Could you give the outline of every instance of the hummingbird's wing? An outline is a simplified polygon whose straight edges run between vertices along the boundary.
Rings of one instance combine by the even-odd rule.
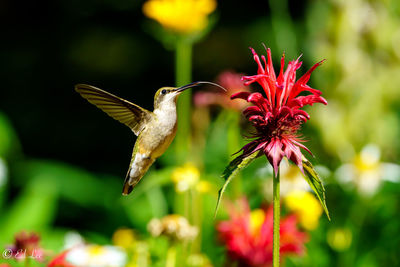
[[[137,135],[143,130],[146,124],[152,117],[152,112],[142,108],[139,106],[93,86],[88,85],[84,84],[79,84],[75,86],[75,90],[83,97],[106,113],[113,118],[117,120],[131,128],[133,132]]]

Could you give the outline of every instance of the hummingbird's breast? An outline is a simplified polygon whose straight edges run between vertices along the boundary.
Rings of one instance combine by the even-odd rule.
[[[177,120],[176,107],[171,108],[162,110],[158,110],[158,109],[154,111],[155,116],[153,118],[149,123],[144,130],[141,135],[141,143],[143,144],[143,148],[149,152],[152,158],[157,158],[163,154],[172,142],[175,136],[177,128]]]

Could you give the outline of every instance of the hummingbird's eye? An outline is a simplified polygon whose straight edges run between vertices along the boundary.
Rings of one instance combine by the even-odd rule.
[[[161,92],[161,94],[166,94],[167,92],[167,90],[163,89]]]

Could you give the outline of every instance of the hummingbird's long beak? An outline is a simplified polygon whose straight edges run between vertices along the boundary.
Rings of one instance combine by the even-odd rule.
[[[196,81],[198,82],[193,82],[189,84],[182,86],[173,90],[174,91],[178,92],[182,92],[187,89],[195,87],[201,84],[208,84],[213,85],[220,88],[225,91],[228,91],[225,88],[215,83],[204,81]]]

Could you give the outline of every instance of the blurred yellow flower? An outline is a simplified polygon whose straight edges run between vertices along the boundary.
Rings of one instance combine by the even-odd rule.
[[[157,21],[165,28],[175,32],[186,34],[202,30],[207,26],[208,22],[207,16],[215,10],[217,5],[216,0],[149,0],[143,4],[143,13],[148,17]]]
[[[99,245],[93,245],[89,247],[88,246],[88,250],[89,256],[90,254],[93,258],[94,257],[98,255],[104,254],[105,250],[106,249]]]
[[[210,182],[202,180],[200,180],[196,185],[196,190],[201,193],[206,193],[211,191],[212,185]]]
[[[302,191],[296,190],[289,193],[284,199],[285,204],[287,208],[295,213],[298,217],[300,223],[305,229],[310,230],[315,229],[318,225],[320,217],[323,211],[321,206],[319,202],[312,193],[306,191]]]
[[[352,232],[347,228],[338,228],[336,229],[330,229],[327,234],[327,239],[328,243],[334,250],[339,251],[343,251],[347,250],[350,246],[352,242]]]
[[[112,241],[115,246],[118,246],[124,248],[128,248],[132,246],[135,242],[136,238],[135,237],[134,231],[131,229],[125,228],[121,228],[114,232],[114,233],[112,237]]]
[[[253,235],[259,233],[260,229],[263,224],[265,220],[265,211],[261,209],[256,209],[250,212],[250,230]]]
[[[211,184],[206,181],[200,181],[200,172],[198,168],[190,163],[186,163],[183,167],[179,167],[174,170],[172,174],[172,180],[175,184],[175,189],[179,194],[193,188],[202,193],[210,191]]]

